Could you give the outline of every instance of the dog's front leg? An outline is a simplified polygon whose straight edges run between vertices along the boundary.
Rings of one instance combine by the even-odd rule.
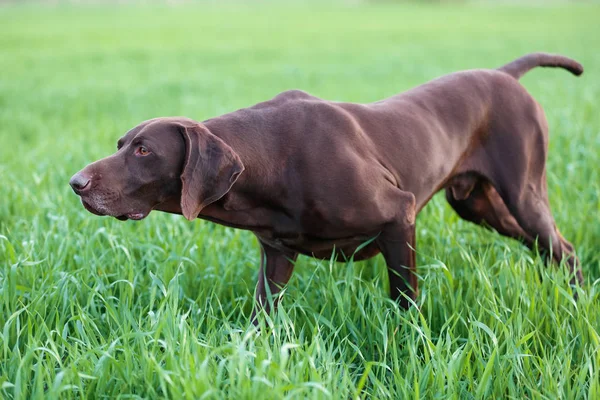
[[[291,251],[282,251],[274,248],[259,240],[261,245],[261,263],[256,290],[256,302],[252,317],[253,324],[257,323],[256,317],[258,312],[263,308],[269,314],[271,307],[276,308],[280,298],[277,295],[290,279],[293,272],[294,264],[298,254]]]
[[[407,309],[416,298],[418,293],[418,283],[417,279],[415,249],[416,244],[415,235],[415,225],[416,209],[414,196],[410,193],[402,192],[395,204],[398,209],[397,217],[385,226],[376,240],[387,264],[390,286],[390,296],[399,303],[401,307]]]

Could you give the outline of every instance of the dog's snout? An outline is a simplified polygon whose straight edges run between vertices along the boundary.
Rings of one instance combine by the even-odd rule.
[[[77,194],[80,194],[86,190],[90,188],[91,179],[87,176],[81,172],[79,172],[72,176],[69,182],[70,185]]]

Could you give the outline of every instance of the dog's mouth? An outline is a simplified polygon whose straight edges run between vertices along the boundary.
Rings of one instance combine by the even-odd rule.
[[[130,220],[141,220],[145,218],[150,213],[146,212],[132,212],[119,215],[111,215],[110,213],[102,212],[98,210],[91,205],[82,198],[81,201],[85,209],[94,214],[100,216],[113,216],[119,220],[123,221]]]
[[[85,209],[93,214],[101,216],[102,216],[106,215],[97,210],[91,205],[82,198],[81,197],[81,201]]]
[[[129,220],[141,220],[145,218],[148,214],[146,213],[129,213],[122,215],[114,217],[122,221]]]

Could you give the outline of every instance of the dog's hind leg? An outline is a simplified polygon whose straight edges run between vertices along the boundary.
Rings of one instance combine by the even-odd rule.
[[[558,231],[549,210],[545,188],[538,197],[528,188],[521,197],[521,202],[516,208],[519,212],[518,216],[511,212],[492,184],[484,178],[480,177],[475,178],[469,186],[468,181],[472,177],[466,177],[467,181],[463,182],[457,186],[446,188],[446,197],[449,203],[461,218],[494,230],[503,235],[521,241],[531,249],[535,248],[535,239],[537,238],[542,249],[558,263],[565,257],[572,273],[578,264],[573,247]],[[576,281],[581,284],[584,280],[580,269],[576,273]],[[468,188],[468,193],[462,192],[456,188]]]
[[[449,203],[461,218],[489,229],[493,229],[502,235],[521,241],[529,247],[533,247],[534,241],[530,235],[525,232],[517,222],[504,203],[502,199],[491,183],[487,179],[476,175],[466,174],[454,178],[451,183],[446,189],[446,198]]]
[[[564,260],[568,266],[570,271],[574,276],[571,282],[573,284],[578,283],[583,285],[583,277],[579,262],[574,253],[574,249],[571,243],[562,237],[557,228],[551,213],[548,201],[544,175],[542,184],[537,184],[531,182],[525,185],[524,190],[520,193],[507,192],[504,196],[507,206],[518,223],[530,236],[538,239],[538,245],[550,255],[558,263]]]
[[[572,245],[560,235],[550,210],[548,198],[545,166],[548,140],[547,127],[542,111],[538,107],[537,123],[525,130],[511,141],[511,148],[507,149],[505,144],[502,160],[498,155],[491,160],[496,167],[490,169],[490,179],[504,203],[516,222],[531,239],[537,239],[538,246],[558,263],[564,260],[573,276],[571,283],[583,284],[583,276]],[[506,137],[507,133],[501,133],[496,138]]]

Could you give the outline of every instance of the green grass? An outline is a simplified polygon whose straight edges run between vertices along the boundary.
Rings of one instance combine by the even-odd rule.
[[[600,5],[515,7],[511,6],[313,6],[250,6],[120,7],[3,7],[0,16],[0,398],[275,398],[535,398],[600,398],[600,218]],[[540,258],[517,243],[458,219],[440,195],[418,217],[418,266],[421,279],[420,310],[401,311],[388,298],[385,266],[381,257],[362,263],[336,263],[300,257],[278,314],[263,318],[260,332],[249,322],[260,251],[251,233],[155,212],[142,222],[121,222],[88,214],[68,186],[68,178],[87,163],[114,152],[117,138],[136,123],[155,116],[182,115],[201,120],[267,99],[286,89],[300,88],[327,99],[366,102],[378,100],[455,70],[498,66],[528,52],[541,50],[566,54],[582,62],[587,70],[580,79],[558,70],[537,69],[522,81],[545,108],[551,129],[548,174],[551,205],[560,230],[577,247],[587,281],[575,303],[565,269],[545,266]]]

